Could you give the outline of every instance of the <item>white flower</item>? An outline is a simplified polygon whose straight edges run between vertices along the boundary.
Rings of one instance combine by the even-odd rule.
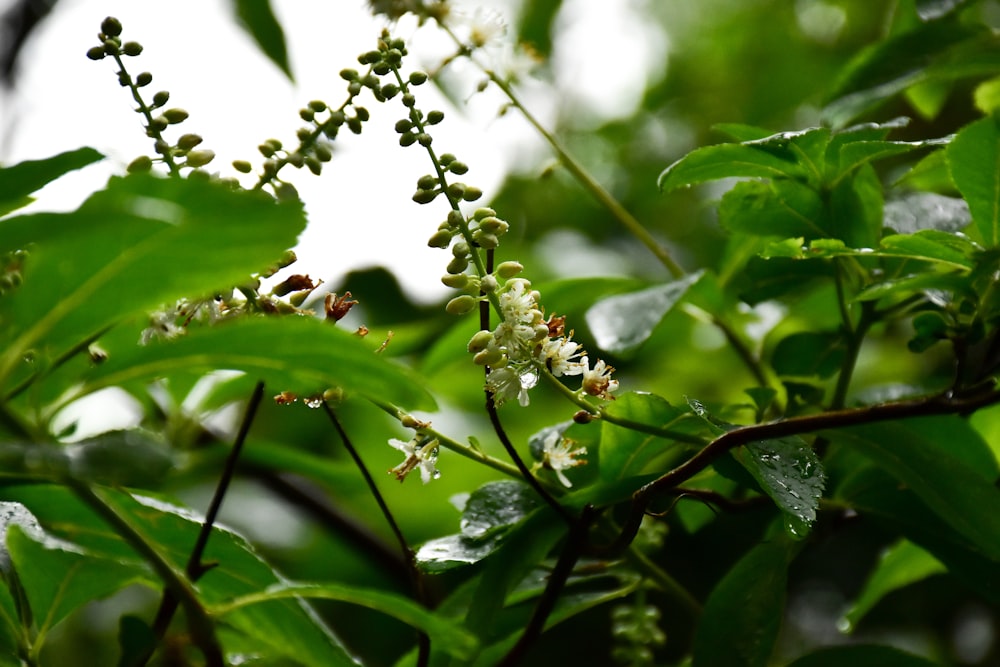
[[[584,365],[582,384],[583,392],[607,400],[613,400],[611,393],[617,390],[619,386],[618,381],[611,378],[611,373],[615,370],[612,366],[607,366],[603,360],[598,360],[592,369],[589,368],[588,358],[584,356],[580,362]]]
[[[392,438],[387,443],[394,448],[404,453],[405,457],[404,461],[396,467],[389,470],[389,474],[394,474],[400,482],[404,481],[407,475],[415,468],[419,468],[422,481],[425,485],[432,479],[439,479],[440,473],[435,466],[438,454],[438,440],[429,441],[413,439],[407,442]]]
[[[464,38],[467,45],[474,49],[478,49],[499,44],[506,33],[507,27],[500,13],[492,9],[481,7],[477,7],[470,12],[464,8],[452,11],[448,17],[448,24],[459,36]]]
[[[577,375],[583,374],[586,367],[582,360],[574,359],[582,350],[581,346],[567,337],[547,339],[541,346],[539,353],[539,359],[550,371],[555,377]]]
[[[141,332],[140,340],[140,344],[145,346],[155,339],[163,339],[168,340],[176,338],[185,333],[185,329],[176,324],[177,315],[176,312],[169,310],[153,312],[149,318],[149,326]]]
[[[504,292],[500,294],[499,299],[502,313],[506,322],[526,324],[531,325],[542,319],[542,315],[537,306],[538,292],[529,290],[531,283],[523,279],[513,279],[507,282]]]
[[[529,403],[528,391],[537,383],[538,376],[533,370],[524,371],[512,366],[505,367],[491,370],[486,379],[486,389],[490,391],[495,403],[498,407],[508,400],[516,396],[520,405],[525,408]]]
[[[564,486],[571,487],[573,483],[564,475],[563,470],[585,464],[586,461],[577,457],[585,455],[587,451],[585,447],[574,448],[575,442],[565,438],[557,431],[552,431],[543,442],[543,448],[541,466],[553,471]]]

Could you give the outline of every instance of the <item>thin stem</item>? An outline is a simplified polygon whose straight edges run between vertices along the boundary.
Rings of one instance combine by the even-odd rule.
[[[214,621],[199,600],[191,582],[154,547],[152,541],[101,497],[94,489],[77,480],[68,479],[64,482],[82,501],[93,509],[121,537],[141,556],[147,561],[186,613],[192,640],[204,655],[207,667],[224,667],[225,663],[221,647],[215,634]]]
[[[415,598],[425,607],[429,605],[422,575],[416,565],[415,555],[376,484],[336,414],[326,401],[322,401],[322,408],[337,432],[344,446],[360,471],[368,488],[397,542],[405,562]],[[418,665],[422,667],[428,664],[430,656],[430,641],[427,633],[419,632],[418,637]]]
[[[264,382],[257,382],[247,405],[241,424],[233,445],[228,454],[212,499],[187,562],[185,572],[190,581],[195,582],[213,566],[204,564],[202,559],[227,490],[234,475],[241,451],[263,396]],[[178,606],[179,598],[168,588],[164,592],[152,626],[153,634],[159,644],[165,635]],[[135,665],[145,665],[152,656],[155,646],[151,646],[147,652],[136,661]]]

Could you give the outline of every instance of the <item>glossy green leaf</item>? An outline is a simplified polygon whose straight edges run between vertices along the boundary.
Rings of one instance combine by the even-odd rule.
[[[938,664],[889,646],[869,645],[851,645],[830,647],[819,649],[790,663],[787,667],[843,667],[847,665],[854,667],[933,667]]]
[[[676,442],[614,424],[609,421],[602,421],[599,460],[601,478],[608,481],[617,480],[647,472],[653,461],[666,465],[665,457],[673,459],[684,451]],[[630,392],[621,396],[606,408],[608,412],[613,417],[651,426],[693,433],[703,429],[698,420],[694,419],[690,411],[673,406],[661,397],[654,394]]]
[[[841,179],[829,194],[830,236],[843,241],[849,246],[855,248],[873,248],[881,236],[884,215],[883,210],[884,203],[881,180],[870,164],[864,164],[853,172],[852,177]]]
[[[370,588],[331,583],[309,584],[282,582],[259,592],[249,593],[214,607],[212,611],[224,618],[236,610],[270,601],[295,601],[301,599],[322,599],[349,603],[382,612],[426,633],[431,639],[435,647],[459,658],[469,658],[477,647],[478,643],[475,638],[458,625],[422,607],[411,600],[400,595]]]
[[[429,540],[420,546],[415,555],[415,559],[421,570],[430,573],[436,574],[477,563],[485,559],[496,551],[502,542],[502,536],[497,535],[481,539],[475,539],[459,534],[455,534]]]
[[[936,514],[956,532],[978,548],[984,555],[1000,561],[1000,497],[994,485],[998,472],[997,463],[989,447],[975,431],[960,417],[919,418],[839,429],[825,434],[836,442],[855,448],[909,488]]]
[[[850,632],[858,623],[879,601],[892,592],[933,575],[947,571],[945,566],[930,553],[907,540],[901,540],[884,551],[881,555],[879,561],[852,605],[844,615],[844,623]]]
[[[921,159],[897,179],[893,186],[904,186],[913,190],[934,192],[947,195],[958,194],[947,165],[946,150],[936,150]]]
[[[289,64],[284,33],[280,24],[275,16],[269,0],[233,0],[235,12],[240,24],[244,28],[257,44],[260,49],[290,80],[294,79]]]
[[[761,543],[749,550],[722,579],[710,594],[698,623],[694,639],[692,667],[714,667],[722,665],[740,665],[744,667],[763,667],[767,665],[779,630],[786,598],[787,570],[794,552],[794,542],[778,537]]]
[[[786,531],[795,539],[803,539],[808,533],[815,519],[825,482],[823,467],[817,455],[805,441],[797,436],[749,443],[733,451],[733,455],[746,469],[765,492],[783,512]]]
[[[272,393],[290,391],[302,397],[314,395],[332,387],[339,387],[414,408],[432,408],[434,403],[427,391],[413,375],[402,367],[373,353],[355,336],[314,318],[292,316],[239,319],[195,330],[175,340],[123,350],[89,372],[71,399],[106,387],[169,376],[173,372],[207,371],[225,369],[243,371],[264,382]]]
[[[956,232],[968,225],[972,219],[967,203],[961,199],[928,192],[909,193],[901,198],[886,203],[884,209],[884,225],[901,234],[909,234],[919,231],[930,229],[946,232]]]
[[[876,283],[865,288],[855,298],[859,301],[872,301],[884,298],[901,298],[915,294],[921,294],[930,289],[939,290],[955,293],[969,288],[969,280],[968,276],[955,273],[945,273],[929,272],[908,276],[902,278]]]
[[[723,196],[719,208],[719,222],[728,231],[771,236],[817,238],[828,234],[823,228],[824,205],[817,192],[808,186],[796,181],[779,180],[775,181],[749,181],[738,183]]]
[[[140,563],[96,557],[69,543],[48,536],[38,530],[28,532],[16,525],[7,533],[6,542],[15,570],[27,596],[39,633],[36,645],[42,643],[50,630],[72,612],[87,603],[107,597],[128,585],[140,581],[149,583],[149,571]]]
[[[182,297],[203,296],[245,281],[251,273],[265,269],[291,247],[306,223],[301,203],[278,203],[262,193],[236,191],[217,183],[142,175],[111,179],[107,189],[93,194],[76,212],[39,214],[0,220],[0,235],[18,247],[35,244],[23,271],[23,285],[0,301],[0,379],[22,365],[26,350],[46,351],[53,359],[130,316]]]
[[[859,141],[846,144],[840,149],[838,170],[835,180],[861,166],[870,162],[908,153],[929,146],[944,145],[948,143],[948,139],[938,140],[914,141],[909,142],[895,141]]]
[[[227,615],[228,626],[235,631],[226,647],[227,651],[237,653],[241,650],[240,637],[247,637],[248,647],[267,646],[273,657],[288,656],[305,664],[354,665],[352,659],[329,629],[320,624],[313,612],[300,600],[284,599],[270,601],[236,610]],[[20,502],[29,509],[48,532],[106,558],[134,562],[139,558],[131,547],[88,507],[63,487],[39,485],[0,486],[0,498]],[[254,594],[284,581],[240,536],[216,526],[209,540],[204,561],[220,563],[198,581],[199,596],[207,606],[220,605],[245,595]],[[179,570],[183,569],[201,526],[202,516],[150,496],[136,496],[108,489],[98,489],[100,498],[144,536],[152,546]]]
[[[460,523],[461,534],[473,539],[482,539],[503,530],[520,521],[539,506],[541,501],[535,492],[525,483],[513,480],[503,480],[487,483],[471,493],[465,505]]]
[[[984,118],[965,127],[956,136],[946,151],[946,157],[953,180],[969,206],[976,227],[989,248],[1000,245],[1000,129],[993,118]]]
[[[807,376],[816,375],[822,378],[828,378],[840,369],[846,354],[846,342],[839,332],[806,331],[792,334],[783,338],[774,349],[772,357],[772,366],[779,375],[794,376]]]
[[[760,139],[764,139],[774,134],[770,130],[750,125],[739,123],[718,123],[713,125],[711,129],[736,142],[747,142]]]
[[[696,149],[669,166],[659,175],[657,183],[661,191],[669,191],[680,187],[694,185],[714,180],[735,177],[768,178],[801,177],[805,173],[802,167],[793,159],[778,156],[764,148],[745,144],[735,144],[727,143]]]
[[[675,281],[636,292],[611,296],[597,302],[587,311],[586,320],[592,334],[601,349],[614,354],[626,354],[634,351],[646,341],[663,318],[685,295],[690,288],[702,277],[703,272],[697,272]]]
[[[64,152],[46,159],[25,161],[6,167],[0,167],[0,216],[31,202],[30,195],[68,172],[76,170],[103,159],[104,155],[91,148],[85,147],[76,150]],[[0,253],[13,250],[17,247],[9,245],[10,241],[0,235]]]

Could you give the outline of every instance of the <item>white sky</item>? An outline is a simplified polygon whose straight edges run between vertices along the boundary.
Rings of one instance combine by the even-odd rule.
[[[126,61],[133,75],[150,70],[155,78],[146,91],[170,90],[170,105],[187,109],[191,117],[178,130],[198,133],[218,156],[210,168],[232,176],[231,161],[241,157],[259,165],[258,143],[272,136],[294,146],[299,108],[312,98],[339,105],[346,93],[338,71],[357,66],[356,55],[371,48],[385,21],[371,18],[362,0],[272,0],[289,44],[294,85],[266,60],[232,19],[227,0],[175,0],[167,5],[141,0],[62,0],[21,54],[16,94],[0,100],[0,161],[6,164],[91,145],[110,157],[103,163],[68,176],[46,190],[39,204],[50,209],[70,209],[136,156],[152,152],[126,89],[118,87],[112,61],[93,62],[85,57],[106,14],[121,19],[125,38],[143,43],[143,55]],[[332,281],[352,268],[382,264],[394,269],[411,296],[442,298],[447,291],[438,281],[451,255],[426,247],[426,241],[446,213],[439,203],[419,207],[410,200],[417,178],[431,170],[426,154],[416,148],[400,149],[392,126],[404,113],[396,100],[384,106],[371,99],[362,102],[373,115],[360,138],[344,131],[336,141],[335,156],[320,178],[288,168],[281,174],[295,184],[306,203],[311,223],[299,243],[297,272]],[[643,4],[636,0],[566,0],[557,28],[565,38],[552,63],[557,89],[538,83],[524,86],[523,95],[537,115],[550,120],[559,109],[587,107],[594,118],[630,114],[648,76],[635,62],[650,62],[650,75],[661,75],[666,49],[662,35],[645,27],[630,7]],[[456,110],[429,85],[417,89],[419,108],[445,110],[446,120],[433,131],[437,152],[454,152],[472,168],[463,180],[484,190],[486,203],[509,168],[534,169],[550,155],[518,113],[496,116],[504,101],[495,90],[476,95]],[[409,66],[432,67],[450,47],[436,30],[402,22],[395,33],[413,39]],[[466,7],[484,5],[508,15],[518,0],[484,0]],[[466,65],[456,69],[467,76],[469,91],[482,76]]]

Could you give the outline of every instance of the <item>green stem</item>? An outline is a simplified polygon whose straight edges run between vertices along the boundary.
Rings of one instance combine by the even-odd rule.
[[[166,143],[162,138],[162,134],[153,124],[152,110],[146,104],[140,94],[139,89],[127,71],[120,55],[116,53],[111,55],[120,69],[120,75],[124,75],[127,81],[127,85],[134,100],[139,106],[138,111],[142,114],[146,121],[146,128],[150,137],[159,142]],[[170,151],[166,150],[161,155],[163,161],[172,175],[176,176],[180,174],[180,169],[174,161]]]

